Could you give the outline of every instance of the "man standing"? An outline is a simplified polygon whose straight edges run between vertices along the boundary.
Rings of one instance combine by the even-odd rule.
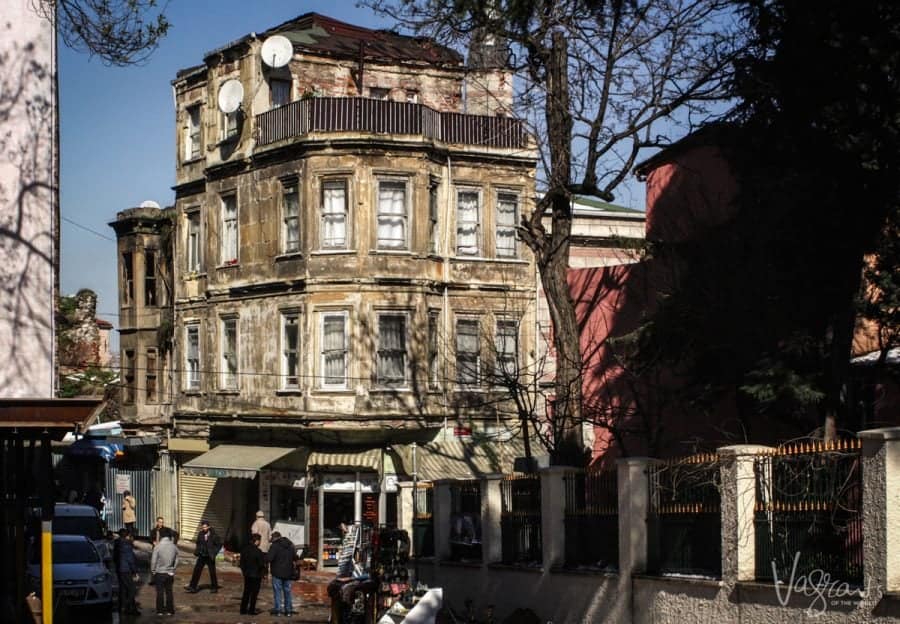
[[[208,521],[204,519],[201,523],[201,528],[196,540],[195,553],[196,561],[189,585],[184,588],[189,593],[196,593],[198,589],[198,583],[204,566],[208,566],[211,584],[211,593],[217,593],[219,588],[216,574],[215,559],[222,545],[222,541],[211,527]]]
[[[174,533],[168,528],[163,526],[159,531],[159,538],[153,549],[151,557],[151,572],[156,590],[156,615],[174,615],[175,611],[173,596],[173,590],[174,576],[178,558],[178,550],[172,538]]]
[[[136,513],[136,500],[128,489],[123,492],[122,517],[122,521],[125,527],[133,537],[135,533]]]
[[[254,532],[251,536],[251,542],[242,549],[240,555],[240,566],[244,579],[244,586],[240,606],[240,613],[253,615],[257,614],[256,603],[262,580],[266,570],[265,556],[260,548],[261,536]]]
[[[136,602],[136,591],[134,578],[137,572],[137,566],[133,548],[133,537],[129,531],[123,528],[119,532],[119,538],[116,564],[118,572],[119,586],[119,607],[124,614],[140,615]]]
[[[259,535],[261,540],[260,549],[263,553],[268,552],[271,539],[271,526],[265,518],[262,510],[256,511],[256,519],[251,527],[251,533]]]
[[[274,607],[272,611],[272,615],[292,615],[292,606],[291,583],[294,573],[294,561],[296,557],[295,547],[289,539],[281,536],[280,532],[276,531],[272,533],[272,543],[271,547],[266,555],[266,559],[269,563],[274,595]]]
[[[151,543],[155,546],[160,542],[162,529],[165,529],[164,522],[164,518],[160,515],[156,520],[155,526],[151,529],[150,533],[150,537]]]

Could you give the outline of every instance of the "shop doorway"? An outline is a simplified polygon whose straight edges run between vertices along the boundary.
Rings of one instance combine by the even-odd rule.
[[[328,566],[337,565],[337,559],[342,539],[341,522],[348,526],[354,522],[355,514],[354,492],[324,492],[322,520],[323,532],[323,565]]]

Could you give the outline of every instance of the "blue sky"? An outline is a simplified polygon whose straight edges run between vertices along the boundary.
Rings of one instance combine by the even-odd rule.
[[[259,32],[311,10],[358,25],[381,28],[394,26],[349,0],[327,2],[290,2],[283,0],[216,0],[215,4],[190,0],[172,0],[166,13],[172,27],[150,60],[143,66],[121,68],[105,67],[99,59],[59,47],[61,218],[61,294],[72,294],[85,287],[98,292],[98,317],[111,322],[118,329],[115,235],[107,225],[120,211],[150,199],[164,206],[172,204],[175,160],[174,104],[171,83],[179,69],[201,64],[205,53],[249,33]]]

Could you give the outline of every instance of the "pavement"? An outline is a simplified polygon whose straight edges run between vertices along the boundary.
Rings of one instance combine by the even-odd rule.
[[[294,582],[292,587],[294,616],[273,616],[268,613],[273,605],[273,595],[270,581],[264,580],[256,606],[262,613],[256,616],[240,615],[239,608],[243,584],[241,571],[229,561],[217,561],[217,575],[220,588],[217,594],[211,593],[208,572],[204,570],[199,586],[200,591],[192,594],[186,592],[184,587],[189,582],[194,563],[193,544],[179,542],[179,564],[175,574],[174,599],[176,614],[172,617],[155,615],[155,587],[146,584],[149,579],[149,562],[151,547],[147,542],[135,542],[135,551],[141,575],[137,599],[141,607],[142,615],[136,616],[113,614],[112,621],[116,624],[171,622],[179,624],[249,623],[329,623],[330,602],[326,592],[327,585],[334,577],[334,572],[304,572],[300,581]]]

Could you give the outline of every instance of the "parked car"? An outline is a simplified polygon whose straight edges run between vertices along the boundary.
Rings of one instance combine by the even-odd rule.
[[[52,540],[52,569],[55,598],[62,598],[69,604],[75,606],[96,606],[111,609],[113,597],[112,575],[105,565],[99,552],[90,539],[82,535],[53,535]],[[32,590],[40,597],[41,591],[41,549],[37,543],[30,549],[27,571]]]
[[[111,569],[111,553],[106,534],[106,528],[96,509],[90,505],[78,504],[56,503],[54,513],[52,531],[54,535],[79,535],[87,537],[94,544],[108,568]]]

